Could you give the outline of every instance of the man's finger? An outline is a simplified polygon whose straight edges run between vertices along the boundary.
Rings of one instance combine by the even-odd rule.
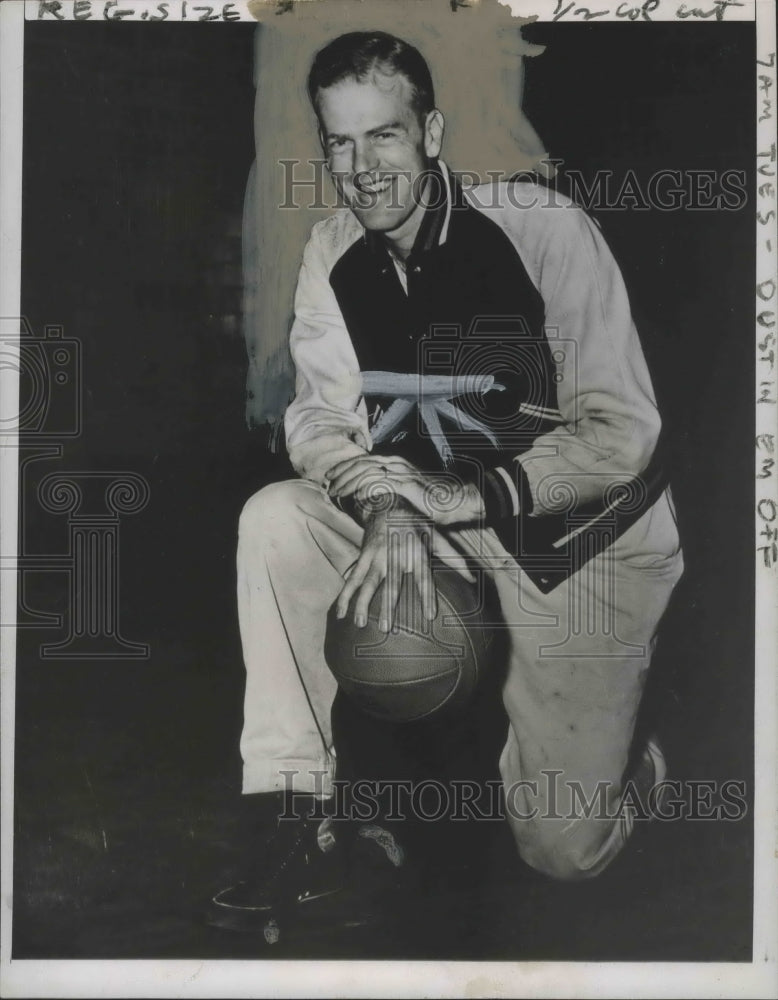
[[[378,467],[383,466],[390,470],[406,475],[420,475],[419,470],[406,460],[398,456],[388,456],[368,454],[364,454],[337,462],[325,472],[325,478],[330,482],[358,463],[364,463]]]
[[[386,477],[388,471],[385,466],[379,465],[373,462],[360,462],[341,472],[328,483],[328,491],[330,495],[342,495],[347,492],[352,492],[360,485],[370,486]]]
[[[399,456],[383,456],[382,462],[390,471],[408,475],[420,475],[420,470],[405,459]]]
[[[361,556],[346,572],[347,576],[336,602],[336,618],[344,618],[347,613],[351,598],[364,579],[370,567],[370,559],[366,556]]]
[[[345,496],[360,490],[369,490],[386,479],[385,474],[380,468],[370,466],[347,470],[331,482],[328,489],[330,496]]]
[[[341,484],[354,478],[368,474],[374,471],[375,467],[372,463],[359,459],[350,463],[348,467],[340,470],[329,478],[328,487],[328,491],[331,495],[336,493]]]
[[[357,564],[358,560],[354,560],[356,561],[351,564],[344,570],[342,574],[344,581],[348,580],[353,572]]]
[[[402,563],[401,538],[396,532],[390,532],[387,542],[387,570],[382,597],[379,625],[380,631],[389,632],[392,626],[404,575],[404,567]]]
[[[354,608],[354,623],[359,628],[365,627],[367,621],[370,603],[377,589],[385,575],[385,571],[374,562],[365,577],[357,593]]]
[[[387,495],[394,499],[399,498],[404,500],[421,515],[428,517],[429,513],[424,502],[424,493],[417,483],[408,477],[404,479],[391,475],[357,489],[355,493],[356,499],[361,502],[372,501],[377,501],[380,492],[385,491]]]
[[[437,612],[437,596],[430,561],[430,549],[421,534],[415,537],[412,554],[414,580],[421,600],[423,616],[428,620],[435,619]]]
[[[325,477],[329,479],[340,472],[357,462],[361,461],[369,456],[366,455],[359,455],[337,462],[325,472]]]
[[[340,475],[355,465],[364,463],[378,465],[385,464],[383,459],[379,456],[375,456],[368,454],[363,454],[335,463],[330,469],[325,472],[325,479],[331,480]]]

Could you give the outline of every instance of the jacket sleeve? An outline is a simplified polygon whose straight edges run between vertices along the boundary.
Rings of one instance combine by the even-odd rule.
[[[544,302],[546,335],[557,358],[557,400],[562,422],[537,438],[529,449],[509,463],[486,470],[484,488],[486,519],[491,524],[521,512],[536,515],[559,513],[571,505],[601,500],[609,485],[618,480],[639,475],[650,462],[661,426],[648,370],[631,313],[626,289],[619,269],[596,224],[581,209],[561,203],[518,210],[503,227],[515,245]]]
[[[322,484],[325,472],[336,462],[365,453],[371,446],[358,362],[342,316],[330,284],[321,227],[327,222],[315,225],[304,253],[295,296],[295,316],[290,336],[290,349],[296,372],[295,395],[285,414],[286,441],[291,463],[300,476]]]

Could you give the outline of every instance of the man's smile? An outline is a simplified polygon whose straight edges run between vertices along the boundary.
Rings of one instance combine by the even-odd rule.
[[[371,174],[365,173],[354,175],[353,184],[358,194],[377,195],[381,195],[388,191],[396,181],[397,175],[387,174],[380,175],[374,178]]]

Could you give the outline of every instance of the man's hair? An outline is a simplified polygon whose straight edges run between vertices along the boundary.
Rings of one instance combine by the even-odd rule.
[[[386,32],[373,31],[369,32],[354,32],[341,35],[316,53],[309,73],[307,87],[312,106],[318,111],[317,99],[319,91],[347,79],[354,79],[360,82],[366,81],[375,69],[388,74],[402,73],[412,86],[412,105],[420,120],[435,107],[435,97],[431,75],[426,61],[415,47]]]

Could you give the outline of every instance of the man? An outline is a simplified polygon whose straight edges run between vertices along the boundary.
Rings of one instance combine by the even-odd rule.
[[[245,799],[303,818],[280,821],[269,845],[256,851],[254,872],[213,899],[217,922],[242,927],[287,905],[333,894],[344,882],[336,825],[321,818],[336,777],[359,774],[359,762],[342,758],[330,719],[337,686],[322,653],[330,605],[362,627],[373,595],[382,587],[380,628],[389,633],[402,577],[410,574],[428,619],[436,612],[430,557],[437,555],[471,578],[473,570],[489,575],[497,594],[508,647],[502,698],[509,725],[499,761],[507,818],[522,860],[554,878],[571,879],[597,875],[619,851],[630,830],[630,809],[624,809],[635,719],[659,621],[683,568],[674,515],[656,452],[660,422],[623,282],[596,225],[569,202],[527,182],[462,187],[440,157],[445,129],[427,66],[417,49],[379,31],[340,36],[316,55],[308,80],[329,171],[346,207],[313,228],[300,271],[290,344],[298,381],[285,421],[289,457],[301,479],[269,486],[248,501],[241,518],[238,557],[239,612],[247,678],[242,749]],[[661,752],[653,741],[635,758],[644,791],[665,775]],[[391,863],[400,865],[401,849],[385,828],[375,825],[356,836],[380,844]],[[604,812],[579,808],[602,792]]]

